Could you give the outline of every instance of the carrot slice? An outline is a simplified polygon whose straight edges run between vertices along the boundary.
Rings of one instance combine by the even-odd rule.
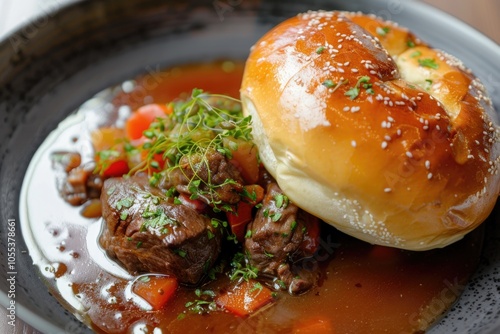
[[[241,284],[237,285],[231,290],[223,294],[216,298],[216,303],[220,306],[238,316],[245,316],[255,311],[269,303],[273,300],[271,290],[263,286],[258,282],[250,280],[251,281],[243,281]]]
[[[178,286],[177,279],[172,277],[156,276],[145,276],[149,279],[146,281],[140,280],[140,279],[135,282],[133,288],[133,292],[139,296],[147,301],[153,308],[155,310],[161,309],[168,301],[174,294]]]
[[[166,117],[164,116],[172,111],[166,106],[161,105],[157,104],[150,104],[139,108],[131,116],[126,122],[125,129],[127,137],[131,140],[135,140],[140,138],[143,136],[143,132],[148,129],[151,124],[156,118],[161,117]]]

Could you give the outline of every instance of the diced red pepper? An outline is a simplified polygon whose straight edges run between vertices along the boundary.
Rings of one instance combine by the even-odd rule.
[[[238,316],[245,316],[255,311],[269,303],[273,300],[272,294],[271,290],[257,282],[252,280],[248,281],[244,281],[230,290],[216,298],[216,303],[220,306]]]
[[[252,211],[253,205],[242,201],[241,200],[238,204],[235,212],[227,212],[226,215],[233,234],[235,234],[238,241],[243,243],[246,228],[247,224],[252,220]]]
[[[177,289],[178,285],[177,279],[172,277],[158,276],[148,276],[149,279],[147,281],[137,280],[134,284],[133,288],[133,292],[139,296],[144,299],[152,306],[154,310],[158,310],[162,308],[172,297]]]
[[[123,160],[119,159],[121,160],[116,160],[110,163],[108,167],[104,169],[103,174],[104,178],[117,177],[122,176],[128,173],[130,169],[129,168],[127,160]]]

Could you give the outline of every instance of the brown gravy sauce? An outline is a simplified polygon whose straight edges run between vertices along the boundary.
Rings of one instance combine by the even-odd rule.
[[[71,207],[58,196],[50,163],[50,153],[59,150],[79,151],[88,162],[93,155],[88,145],[90,131],[102,124],[103,109],[118,118],[141,105],[153,102],[165,103],[182,94],[188,95],[194,87],[209,91],[238,97],[243,67],[243,63],[219,62],[211,64],[184,66],[146,75],[110,90],[111,97],[103,93],[100,102],[95,100],[87,102],[76,115],[68,118],[42,146],[33,159],[23,187],[22,215],[26,241],[33,259],[51,292],[61,303],[95,331],[101,333],[281,333],[414,333],[424,331],[445,313],[458,297],[479,261],[484,230],[479,228],[460,241],[446,248],[423,252],[411,252],[366,244],[329,228],[323,229],[320,249],[305,266],[321,268],[322,276],[318,285],[304,295],[294,297],[285,292],[279,292],[275,302],[246,318],[240,318],[225,312],[216,312],[206,315],[194,314],[186,310],[185,303],[196,299],[192,289],[179,287],[175,296],[162,311],[152,311],[131,293],[130,288],[132,277],[117,265],[107,259],[97,243],[102,221],[83,218],[79,213],[80,208]],[[229,280],[221,278],[203,287],[217,292],[224,288]],[[315,324],[305,332],[306,324]]]

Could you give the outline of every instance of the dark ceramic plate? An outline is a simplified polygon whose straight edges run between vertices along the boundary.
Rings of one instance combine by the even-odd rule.
[[[260,1],[241,0],[193,1],[112,0],[107,2],[89,1],[78,1],[53,13],[48,13],[0,43],[0,258],[0,303],[5,306],[9,304],[8,289],[8,242],[7,235],[9,220],[16,223],[16,296],[17,316],[45,333],[82,333],[90,331],[63,308],[49,293],[40,279],[29,255],[19,227],[19,195],[26,169],[35,151],[58,123],[96,93],[107,87],[150,70],[181,63],[210,60],[222,57],[245,59],[252,44],[267,30],[284,19],[309,9],[350,10],[373,13],[400,23],[410,28],[425,40],[461,58],[483,81],[489,90],[497,110],[500,110],[500,50],[499,46],[456,19],[416,1],[387,0],[323,1]],[[442,321],[432,329],[432,333],[498,333],[500,328],[500,228],[491,223],[481,266],[459,301]],[[500,220],[498,209],[491,221],[497,224]]]

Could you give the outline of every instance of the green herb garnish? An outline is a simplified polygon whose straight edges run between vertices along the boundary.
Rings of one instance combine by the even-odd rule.
[[[409,56],[412,58],[420,57],[422,55],[421,51],[415,51]]]
[[[271,253],[268,253],[268,252],[264,250],[264,255],[269,258],[273,258],[275,256]]]
[[[117,210],[121,210],[123,208],[129,208],[133,205],[134,201],[134,199],[130,197],[125,197],[127,198],[123,198],[116,202],[115,207]]]
[[[185,258],[187,254],[187,252],[181,249],[175,249],[174,252],[176,254],[183,258]]]
[[[438,69],[439,65],[436,63],[435,59],[427,58],[423,59],[419,59],[418,62],[420,66],[425,67],[431,68],[434,69]]]
[[[282,213],[281,212],[278,212],[271,214],[270,217],[272,221],[272,222],[276,222],[280,220],[282,216]]]
[[[209,204],[217,212],[225,210],[224,204],[218,199],[217,190],[227,185],[236,184],[234,180],[229,179],[220,184],[212,180],[212,174],[202,177],[200,171],[204,169],[210,169],[207,155],[213,152],[218,152],[227,158],[231,158],[232,152],[238,149],[238,143],[252,141],[251,127],[252,123],[250,116],[243,116],[240,101],[227,96],[205,93],[198,89],[194,89],[189,100],[171,103],[173,110],[171,114],[163,118],[157,118],[145,132],[145,136],[150,140],[138,149],[146,151],[146,159],[131,170],[132,174],[142,171],[150,173],[153,168],[156,172],[161,167],[156,160],[159,153],[166,162],[164,169],[149,179],[154,186],[163,178],[167,178],[172,171],[179,169],[183,172],[189,168],[192,172],[188,178],[188,189],[193,200],[201,196],[209,200]]]
[[[120,218],[121,220],[125,220],[127,219],[129,214],[128,210],[123,210],[120,214]]]
[[[262,292],[263,287],[261,283],[257,282],[253,284],[255,285],[250,289],[250,292],[253,292],[258,290],[260,294],[261,290]]]
[[[368,84],[371,78],[367,76],[363,76],[358,79],[358,80],[355,86],[348,90],[345,94],[345,96],[347,96],[352,100],[356,99],[359,95],[360,91],[360,88],[359,90],[361,84]],[[371,88],[371,83],[368,87],[368,85],[364,87],[368,89]],[[371,89],[370,94],[375,93]]]
[[[203,314],[210,312],[208,311],[213,311],[217,310],[217,306],[214,300],[213,300],[216,295],[212,290],[206,290],[196,289],[195,292],[197,299],[186,303],[185,306],[188,310],[194,313]]]
[[[230,275],[231,280],[241,279],[246,281],[257,278],[258,274],[258,269],[250,264],[246,256],[242,253],[239,252],[234,255],[232,262],[230,264],[232,268]]]
[[[278,194],[274,196],[275,204],[277,208],[285,208],[288,206],[289,202],[289,200],[287,196],[283,194]]]
[[[140,230],[142,232],[146,231],[147,228],[160,231],[163,235],[169,231],[166,228],[167,225],[174,226],[178,225],[178,223],[167,215],[162,207],[158,207],[152,211],[149,206],[143,211],[142,217],[145,218]]]
[[[335,84],[332,80],[328,79],[329,80],[326,80],[321,84],[328,88],[332,88],[336,86],[336,82]]]
[[[321,46],[317,48],[316,51],[317,54],[321,54],[325,49],[325,46]]]

